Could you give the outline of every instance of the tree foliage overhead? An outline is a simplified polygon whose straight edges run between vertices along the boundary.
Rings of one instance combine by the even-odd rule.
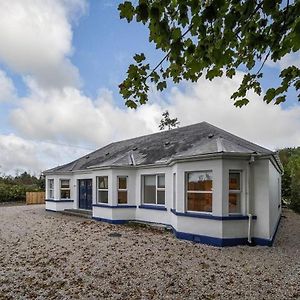
[[[124,98],[127,106],[135,108],[140,104],[145,104],[148,100],[149,83],[155,85],[157,90],[162,91],[167,87],[167,80],[171,79],[175,84],[182,80],[197,81],[202,75],[210,80],[224,75],[232,79],[238,68],[246,72],[237,91],[232,95],[235,105],[240,107],[248,103],[247,92],[252,90],[260,96],[262,91],[260,81],[263,76],[263,67],[267,59],[276,62],[289,53],[298,52],[300,47],[300,1],[278,0],[139,0],[137,4],[127,1],[119,5],[120,17],[130,22],[134,19],[149,27],[149,41],[154,43],[157,49],[161,50],[166,54],[156,66],[150,66],[143,53],[134,55],[135,63],[130,65],[127,72],[127,77],[119,86],[120,92]],[[273,102],[277,104],[285,101],[287,90],[292,88],[298,91],[300,87],[300,69],[292,65],[281,71],[280,76],[280,85],[276,87],[270,87],[266,92],[264,99],[267,103]]]
[[[161,122],[160,120],[159,128],[160,130],[164,130],[166,127],[169,130],[173,128],[179,127],[180,121],[179,123],[178,118],[171,118],[167,109],[164,113],[163,111]]]

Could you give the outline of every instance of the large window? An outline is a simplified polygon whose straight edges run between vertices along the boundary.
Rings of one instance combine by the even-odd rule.
[[[61,179],[60,182],[60,199],[70,199],[70,180],[68,179]]]
[[[127,204],[127,177],[125,176],[119,176],[118,179],[118,204]]]
[[[229,213],[241,213],[241,172],[237,171],[230,171],[229,174]]]
[[[198,172],[191,172],[187,173],[187,210],[189,211],[212,212],[212,171],[200,171]]]
[[[151,204],[164,205],[165,203],[165,175],[160,174],[158,175],[144,175],[143,178],[143,203],[146,204]]]
[[[108,203],[108,176],[101,176],[99,177],[98,178],[98,182],[97,189],[98,197],[97,195],[98,202],[103,203]]]
[[[49,179],[48,182],[48,198],[50,199],[54,199],[54,179]]]

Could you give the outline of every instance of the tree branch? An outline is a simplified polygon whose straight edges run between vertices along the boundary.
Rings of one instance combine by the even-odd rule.
[[[270,49],[265,57],[263,62],[258,71],[256,72],[255,76],[256,78],[264,66],[268,58],[271,53],[271,49]]]
[[[167,53],[162,59],[152,70],[148,75],[146,78],[147,80],[151,75],[152,73],[156,71],[169,56],[171,52],[171,48]],[[188,29],[181,35],[180,39],[181,39],[192,29],[193,25],[194,24],[190,25]]]

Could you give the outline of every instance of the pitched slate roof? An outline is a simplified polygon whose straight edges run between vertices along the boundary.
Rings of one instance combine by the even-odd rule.
[[[161,163],[165,164],[175,159],[182,159],[197,155],[203,155],[223,153],[238,154],[274,155],[275,153],[267,149],[243,139],[206,122],[202,122],[196,124],[179,128],[112,143],[72,162],[46,171],[43,173],[68,172],[93,168],[112,167],[128,167],[133,165],[138,166],[157,164]]]

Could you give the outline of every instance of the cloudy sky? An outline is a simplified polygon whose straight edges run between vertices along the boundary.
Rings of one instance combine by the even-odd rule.
[[[288,101],[281,106],[267,105],[258,96],[250,95],[252,101],[247,107],[240,109],[233,106],[230,96],[237,87],[242,77],[241,72],[232,80],[221,78],[212,82],[201,80],[195,84],[182,83],[178,86],[171,86],[162,94],[151,91],[149,104],[134,110],[125,108],[124,103],[118,92],[118,84],[124,79],[127,68],[135,53],[144,52],[153,64],[161,59],[162,54],[156,51],[154,46],[148,43],[147,29],[141,25],[120,20],[117,9],[119,1],[113,0],[2,0],[0,4],[0,173],[11,174],[25,170],[38,174],[45,169],[68,162],[110,142],[158,131],[158,126],[162,112],[168,109],[172,115],[176,115],[182,126],[203,121],[206,121],[271,149],[276,149],[280,147],[300,145],[300,107],[293,92],[288,95]],[[284,58],[279,64],[269,62],[266,67],[266,76],[263,82],[264,87],[277,84],[276,74],[289,63],[300,65],[300,56],[295,55]]]

